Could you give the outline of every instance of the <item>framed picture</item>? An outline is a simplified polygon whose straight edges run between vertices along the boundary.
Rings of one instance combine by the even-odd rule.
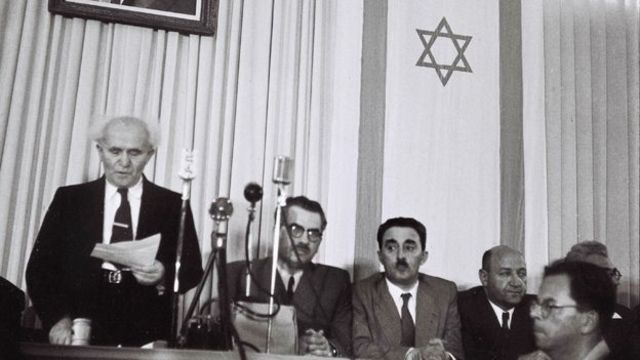
[[[214,35],[217,15],[218,0],[49,0],[49,12],[66,16],[89,18],[109,22],[115,22],[193,34]]]

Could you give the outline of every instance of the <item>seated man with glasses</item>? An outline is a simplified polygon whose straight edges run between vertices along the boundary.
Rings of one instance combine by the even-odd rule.
[[[278,259],[276,283],[274,296],[277,303],[285,305],[293,305],[296,311],[299,334],[299,353],[321,356],[351,356],[351,324],[352,318],[350,277],[347,271],[326,265],[314,264],[312,261],[319,248],[327,222],[324,212],[320,204],[303,196],[289,197],[282,211],[280,227]],[[229,295],[234,300],[248,300],[267,302],[269,298],[271,271],[273,258],[255,259],[251,264],[251,272],[254,276],[250,288],[250,295],[246,294],[247,269],[245,260],[229,264],[228,273]]]
[[[603,347],[606,343],[606,352],[611,354],[610,359],[627,359],[626,354],[630,345],[629,335],[630,322],[632,318],[631,310],[622,304],[616,303],[610,328],[603,334],[604,342]],[[607,247],[602,243],[595,241],[583,241],[573,245],[564,260],[571,262],[577,261],[590,263],[606,270],[612,281],[616,290],[620,282],[622,275],[619,270],[615,267],[609,256]]]
[[[614,286],[610,279],[609,274],[601,268],[590,263],[559,261],[545,268],[543,279],[539,289],[537,300],[531,304],[530,314],[534,322],[534,335],[538,351],[520,357],[519,360],[540,359],[567,360],[595,360],[607,358],[598,349],[614,311],[616,295]]]

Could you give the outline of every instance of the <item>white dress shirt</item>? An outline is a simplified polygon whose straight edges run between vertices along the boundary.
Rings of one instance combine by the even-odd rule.
[[[515,307],[512,308],[506,311],[500,308],[500,307],[489,300],[489,302],[498,320],[498,322],[502,327],[502,316],[503,312],[508,312],[509,314],[508,326],[510,330],[514,311]]]
[[[398,313],[401,318],[403,302],[401,295],[405,293],[410,293],[411,295],[408,302],[408,308],[413,320],[414,324],[416,320],[416,301],[418,285],[417,281],[412,287],[412,288],[407,291],[402,289],[385,278],[389,292],[395,303]]]
[[[111,240],[113,225],[115,214],[121,203],[121,195],[117,192],[118,188],[109,183],[109,181],[105,181],[105,193],[104,204],[103,225],[102,244],[109,244]],[[127,197],[131,208],[132,232],[134,239],[136,238],[137,227],[141,204],[141,200],[143,189],[142,177],[134,186],[129,188]],[[109,270],[118,270],[110,263],[104,261],[102,268]]]

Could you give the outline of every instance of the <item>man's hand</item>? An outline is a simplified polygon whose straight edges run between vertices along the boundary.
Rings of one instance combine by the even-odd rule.
[[[437,338],[432,338],[434,339],[429,340],[428,344],[420,349],[420,353],[423,360],[445,360],[449,357],[446,351],[442,340]]]
[[[309,354],[317,356],[324,356],[331,357],[332,355],[331,347],[328,341],[324,335],[323,330],[316,331],[312,329],[307,329],[304,334],[305,335],[300,336],[300,354]]]
[[[51,344],[64,345],[70,345],[72,340],[72,321],[67,315],[61,319],[50,329],[49,336],[49,340]]]
[[[518,357],[518,360],[551,360],[551,358],[541,350],[536,351],[528,354],[522,355]]]
[[[139,284],[144,285],[156,285],[163,279],[165,272],[164,265],[160,262],[154,259],[154,263],[150,266],[140,267],[131,267],[132,274],[133,274]]]

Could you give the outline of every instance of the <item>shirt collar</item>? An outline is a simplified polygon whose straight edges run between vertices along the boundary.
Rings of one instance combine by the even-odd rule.
[[[493,310],[498,320],[498,324],[502,324],[502,315],[505,311],[509,313],[509,328],[511,323],[511,322],[515,308],[515,307],[510,308],[512,309],[504,310],[494,303],[487,297],[487,299]]]
[[[385,277],[385,280],[387,284],[387,286],[392,297],[392,298],[396,299],[400,299],[402,294],[406,293],[410,293],[413,299],[417,298],[418,281],[416,281],[414,285],[408,290],[404,290],[390,281],[389,279]]]
[[[130,200],[132,198],[135,199],[141,199],[143,187],[142,175],[139,180],[136,184],[129,188],[128,187],[128,192],[127,196]],[[105,180],[106,185],[105,190],[105,199],[109,199],[117,193],[118,187],[114,186],[107,180]]]

